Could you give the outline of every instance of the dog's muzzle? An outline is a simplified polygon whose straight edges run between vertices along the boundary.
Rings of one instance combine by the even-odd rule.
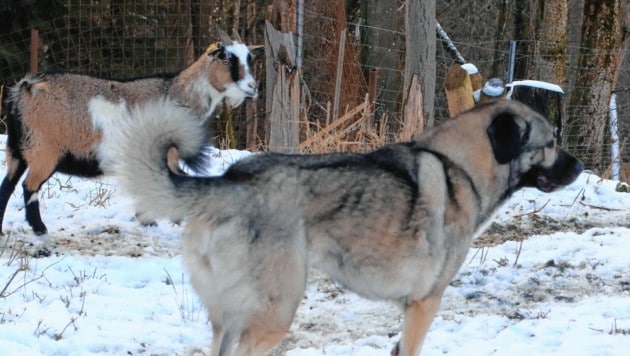
[[[553,165],[548,168],[540,166],[534,166],[524,174],[521,179],[521,186],[530,187],[534,187],[544,192],[551,192],[574,182],[584,169],[583,163],[574,156],[562,149],[559,149],[557,158]]]

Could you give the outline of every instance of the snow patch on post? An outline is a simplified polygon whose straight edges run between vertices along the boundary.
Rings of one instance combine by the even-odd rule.
[[[508,90],[508,94],[507,98],[511,98],[513,91],[514,87],[519,86],[525,86],[542,89],[559,93],[564,95],[564,92],[561,87],[555,84],[550,83],[541,81],[533,80],[521,80],[519,81],[515,81],[511,83],[507,84]]]
[[[609,104],[610,116],[609,114],[610,120],[611,148],[612,167],[611,176],[611,180],[620,180],[620,168],[621,164],[619,143],[618,126],[617,106],[616,101],[616,94],[612,93]]]
[[[468,73],[470,75],[479,73],[479,71],[477,67],[474,64],[470,63],[466,63],[462,65],[461,64],[462,69],[466,70]]]

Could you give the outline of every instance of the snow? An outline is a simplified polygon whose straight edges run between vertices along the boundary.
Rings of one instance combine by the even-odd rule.
[[[465,70],[470,75],[471,75],[479,73],[479,71],[477,67],[474,64],[470,63],[466,63],[461,65],[461,68]]]
[[[526,86],[533,87],[545,90],[557,92],[563,94],[564,92],[560,86],[548,82],[533,80],[521,80],[519,81],[514,81],[506,85],[509,90],[508,98],[511,98],[512,91],[515,86]]]
[[[502,80],[498,78],[491,78],[487,80],[482,89],[483,93],[490,97],[497,97],[502,96],[505,90],[505,86]]]
[[[91,180],[55,175],[41,190],[42,215],[50,231],[46,238],[34,237],[24,220],[20,188],[9,201],[0,248],[0,355],[52,355],[133,354],[184,355],[208,353],[212,332],[204,309],[192,289],[179,252],[180,226],[161,220],[157,226],[143,227],[136,224],[130,198],[123,195],[114,178]],[[481,235],[444,297],[442,306],[429,331],[423,350],[425,355],[566,355],[627,355],[630,345],[630,194],[614,191],[618,182],[602,179],[587,172],[568,188],[550,195],[527,189],[517,192],[500,211],[488,234]],[[390,303],[364,300],[315,272],[291,328],[274,353],[295,356],[346,355],[387,355],[400,336],[401,313]],[[249,152],[216,150],[214,175]]]

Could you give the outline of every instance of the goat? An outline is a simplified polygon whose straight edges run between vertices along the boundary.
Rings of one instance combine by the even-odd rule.
[[[36,235],[47,234],[47,228],[41,218],[38,199],[39,188],[56,172],[83,177],[94,177],[111,173],[111,168],[116,158],[112,156],[108,146],[118,144],[110,139],[110,132],[129,105],[136,105],[158,98],[169,98],[186,107],[203,122],[209,118],[217,106],[224,100],[232,107],[238,106],[247,98],[255,98],[257,94],[257,84],[251,73],[252,56],[260,53],[262,46],[245,46],[236,34],[232,40],[223,30],[216,29],[221,42],[211,45],[199,59],[178,73],[156,75],[120,81],[66,72],[29,74],[12,87],[4,103],[7,116],[6,175],[0,186],[0,235],[8,201],[22,175],[29,170],[23,184],[23,195],[26,219]]]

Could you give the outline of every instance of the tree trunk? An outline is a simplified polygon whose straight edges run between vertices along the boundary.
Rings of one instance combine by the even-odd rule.
[[[420,116],[424,118],[425,124],[428,128],[432,127],[434,122],[434,109],[436,78],[436,35],[435,0],[418,1],[414,0],[406,0],[406,17],[405,21],[406,33],[406,38],[404,82],[403,89],[406,96],[403,101],[405,106],[415,99],[407,97],[411,93],[418,93],[418,90],[411,90],[410,86],[414,75],[418,76],[420,87],[420,92],[423,96],[422,109]]]
[[[536,38],[534,53],[536,62],[531,71],[532,79],[544,81],[567,88],[567,79],[566,70],[568,61],[567,54],[568,10],[567,0],[537,0],[536,8],[539,9],[535,18]],[[541,90],[537,89],[529,93],[544,100],[540,107],[551,124],[558,129],[558,138],[560,142],[564,133],[562,132],[563,124],[562,120],[566,118],[564,103],[564,94],[556,91]]]
[[[397,10],[399,6],[398,1],[386,0],[368,0],[362,3],[362,13],[366,20],[366,29],[365,36],[360,37],[365,40],[361,57],[364,67],[368,70],[372,68],[379,68],[381,74],[377,86],[378,95],[376,99],[377,107],[375,116],[377,123],[383,113],[390,114],[400,110],[399,102],[403,79],[400,74],[404,44],[401,34],[401,17]]]
[[[273,0],[272,11],[272,23],[279,31],[284,32],[289,32],[296,33],[297,19],[297,0]]]
[[[580,159],[585,162],[585,166],[599,173],[603,172],[609,159],[606,154],[605,147],[608,124],[608,106],[614,83],[615,72],[619,58],[619,50],[622,38],[621,27],[620,0],[585,0],[584,7],[582,35],[575,88],[569,108],[566,139]]]
[[[516,0],[514,8],[514,26],[515,30],[514,39],[518,41],[516,50],[517,60],[514,72],[514,80],[527,79],[533,79],[530,75],[530,69],[531,65],[530,60],[532,53],[533,55],[534,32],[532,24],[532,18],[534,14],[533,7],[530,1]]]
[[[538,0],[539,4],[538,7],[542,8],[536,21],[535,29],[537,28],[535,53],[539,64],[536,67],[535,77],[531,79],[542,80],[558,85],[566,85],[567,43],[567,31],[568,9],[567,0]]]
[[[508,23],[510,16],[510,0],[501,0],[498,6],[499,7],[497,25],[495,33],[495,40],[493,64],[491,72],[488,78],[498,77],[499,78],[505,78],[505,74],[506,74],[504,65],[506,56],[505,39],[507,31]]]

